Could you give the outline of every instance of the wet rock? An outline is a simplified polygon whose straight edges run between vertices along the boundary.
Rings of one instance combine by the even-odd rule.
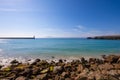
[[[84,66],[84,67],[89,69],[91,65],[88,63],[82,65]]]
[[[37,76],[36,78],[42,80],[47,80],[47,73],[38,75]]]
[[[63,60],[61,59],[58,61],[61,63],[63,63]]]
[[[83,64],[87,63],[87,59],[86,61],[84,57],[83,58],[82,56],[81,61]]]
[[[99,64],[99,65],[104,63],[102,59],[96,59],[96,63]]]
[[[71,63],[66,63],[64,66],[64,68],[70,68],[72,66]]]
[[[35,62],[40,62],[40,59],[36,59]]]
[[[102,55],[100,56],[104,59],[106,59],[106,55]]]
[[[96,58],[89,58],[89,62],[90,64],[94,64],[96,62]]]
[[[16,65],[20,63],[16,60],[14,60],[10,62],[12,65]]]
[[[37,64],[37,62],[33,62],[32,64],[31,62],[31,66],[33,66]]]
[[[0,65],[0,69],[4,66]]]
[[[56,57],[52,56],[50,56],[54,59]]]
[[[26,77],[22,76],[18,77],[14,80],[28,80]]]
[[[56,63],[53,61],[52,60],[50,64],[54,66],[56,66]]]

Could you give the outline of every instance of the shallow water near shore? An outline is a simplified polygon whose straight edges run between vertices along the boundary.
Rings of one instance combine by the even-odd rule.
[[[53,57],[57,59],[63,58],[64,59],[73,59],[83,57],[81,56],[88,57],[100,57],[100,55],[107,54],[105,55],[114,54],[120,54],[120,40],[92,40],[77,38],[38,38],[36,39],[10,39],[0,40],[0,55],[1,59],[14,58],[18,58],[22,60],[25,59],[37,58],[46,59],[52,59]]]

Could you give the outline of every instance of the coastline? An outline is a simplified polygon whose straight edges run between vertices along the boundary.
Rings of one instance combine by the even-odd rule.
[[[120,78],[120,55],[102,55],[102,58],[89,57],[87,58],[81,57],[77,59],[73,58],[71,58],[71,61],[69,61],[66,59],[59,59],[55,61],[55,57],[53,55],[51,60],[33,59],[26,60],[22,62],[19,61],[19,59],[12,60],[12,58],[10,64],[6,65],[6,67],[5,67],[2,65],[0,65],[1,70],[0,71],[0,80],[29,80],[27,79],[36,80],[102,80],[119,80]]]

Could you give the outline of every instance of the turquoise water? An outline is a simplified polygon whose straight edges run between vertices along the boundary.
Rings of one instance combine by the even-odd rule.
[[[120,54],[120,40],[91,40],[76,38],[40,38],[36,39],[18,39],[0,40],[0,56],[18,57],[20,56],[23,57],[42,57],[59,56],[57,57],[61,56],[65,56],[63,57],[68,56],[68,57],[73,56],[98,56],[104,54]]]

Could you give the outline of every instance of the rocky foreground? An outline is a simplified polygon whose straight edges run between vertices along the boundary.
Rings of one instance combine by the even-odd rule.
[[[90,60],[85,60],[85,58],[81,58],[80,60],[74,60],[71,62],[66,62],[66,60],[60,60],[57,62],[52,61],[49,63],[45,60],[36,59],[32,64],[28,63],[20,63],[16,60],[13,60],[11,63],[11,65],[5,68],[2,66],[0,66],[0,80],[120,80],[120,56],[116,55],[112,55],[106,56],[107,55],[102,55],[102,59],[90,58],[88,59]]]

